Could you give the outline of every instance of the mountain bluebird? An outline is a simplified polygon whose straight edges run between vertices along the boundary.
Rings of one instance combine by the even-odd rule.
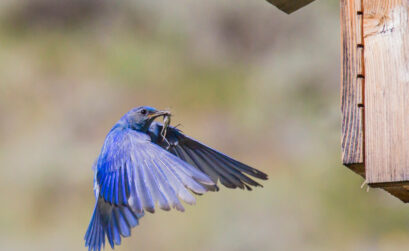
[[[198,194],[203,194],[208,191],[218,191],[217,181],[229,188],[238,188],[251,190],[251,186],[262,186],[247,175],[266,180],[266,174],[237,161],[216,150],[205,145],[185,135],[177,128],[153,121],[159,117],[164,116],[166,121],[172,115],[166,111],[159,111],[150,107],[143,106],[131,110],[122,117],[113,127],[107,135],[99,156],[94,164],[94,189],[96,200],[94,211],[85,238],[85,244],[90,250],[99,251],[105,246],[106,236],[112,248],[121,243],[121,238],[130,236],[132,228],[138,224],[145,211],[154,213],[155,205],[166,211],[172,208],[183,212],[184,208],[181,201],[190,204],[195,204],[195,198],[189,191]]]

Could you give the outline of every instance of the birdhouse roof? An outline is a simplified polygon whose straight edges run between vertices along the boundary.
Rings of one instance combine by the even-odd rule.
[[[281,10],[289,14],[301,8],[314,1],[315,0],[266,0],[269,2],[274,5]]]

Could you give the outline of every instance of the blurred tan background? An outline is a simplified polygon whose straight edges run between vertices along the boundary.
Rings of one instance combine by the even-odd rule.
[[[263,0],[50,0],[1,0],[0,5],[0,199],[0,250],[85,250],[83,239],[94,205],[91,167],[110,128],[130,108],[141,105],[172,109],[174,115],[173,124],[182,123],[186,133],[269,174],[270,179],[263,183],[265,187],[251,192],[224,189],[201,197],[196,206],[187,208],[186,213],[162,212],[146,216],[117,250],[400,250],[409,247],[409,209],[401,202],[382,191],[372,190],[368,193],[359,188],[363,180],[341,165],[339,92],[340,64],[339,4],[337,0],[326,1],[320,0],[289,16],[279,11]]]

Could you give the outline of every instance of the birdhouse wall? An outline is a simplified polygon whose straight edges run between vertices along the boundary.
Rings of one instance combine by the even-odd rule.
[[[365,157],[367,170],[366,179],[370,183],[409,182],[409,27],[408,23],[409,5],[408,0],[396,0],[392,1],[380,0],[364,0],[364,23],[365,65]]]
[[[367,183],[374,187],[381,187],[407,203],[409,199],[409,127],[409,2],[404,0],[341,0],[342,70],[341,90],[342,130],[342,141],[343,163],[354,171],[366,178]]]
[[[342,159],[343,163],[361,176],[365,175],[364,165],[363,138],[363,91],[364,71],[362,63],[363,58],[362,27],[362,11],[361,0],[341,0],[341,30],[342,48],[341,93],[342,128]]]

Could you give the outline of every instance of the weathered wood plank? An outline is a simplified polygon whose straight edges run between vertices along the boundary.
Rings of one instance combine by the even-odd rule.
[[[314,1],[315,0],[266,0],[269,2],[274,5],[281,10],[289,14],[297,10]]]
[[[409,27],[408,23],[409,7],[409,0],[364,0],[364,10],[365,78],[365,154],[366,176],[367,182],[371,184],[395,182],[407,182],[409,178]]]
[[[364,73],[362,61],[362,55],[363,51],[361,25],[362,27],[361,18],[362,14],[361,5],[361,0],[341,0],[341,24],[342,54],[341,96],[342,128],[342,160],[344,165],[348,166],[352,170],[365,177],[364,161],[363,156],[363,95],[362,96],[364,81]]]

